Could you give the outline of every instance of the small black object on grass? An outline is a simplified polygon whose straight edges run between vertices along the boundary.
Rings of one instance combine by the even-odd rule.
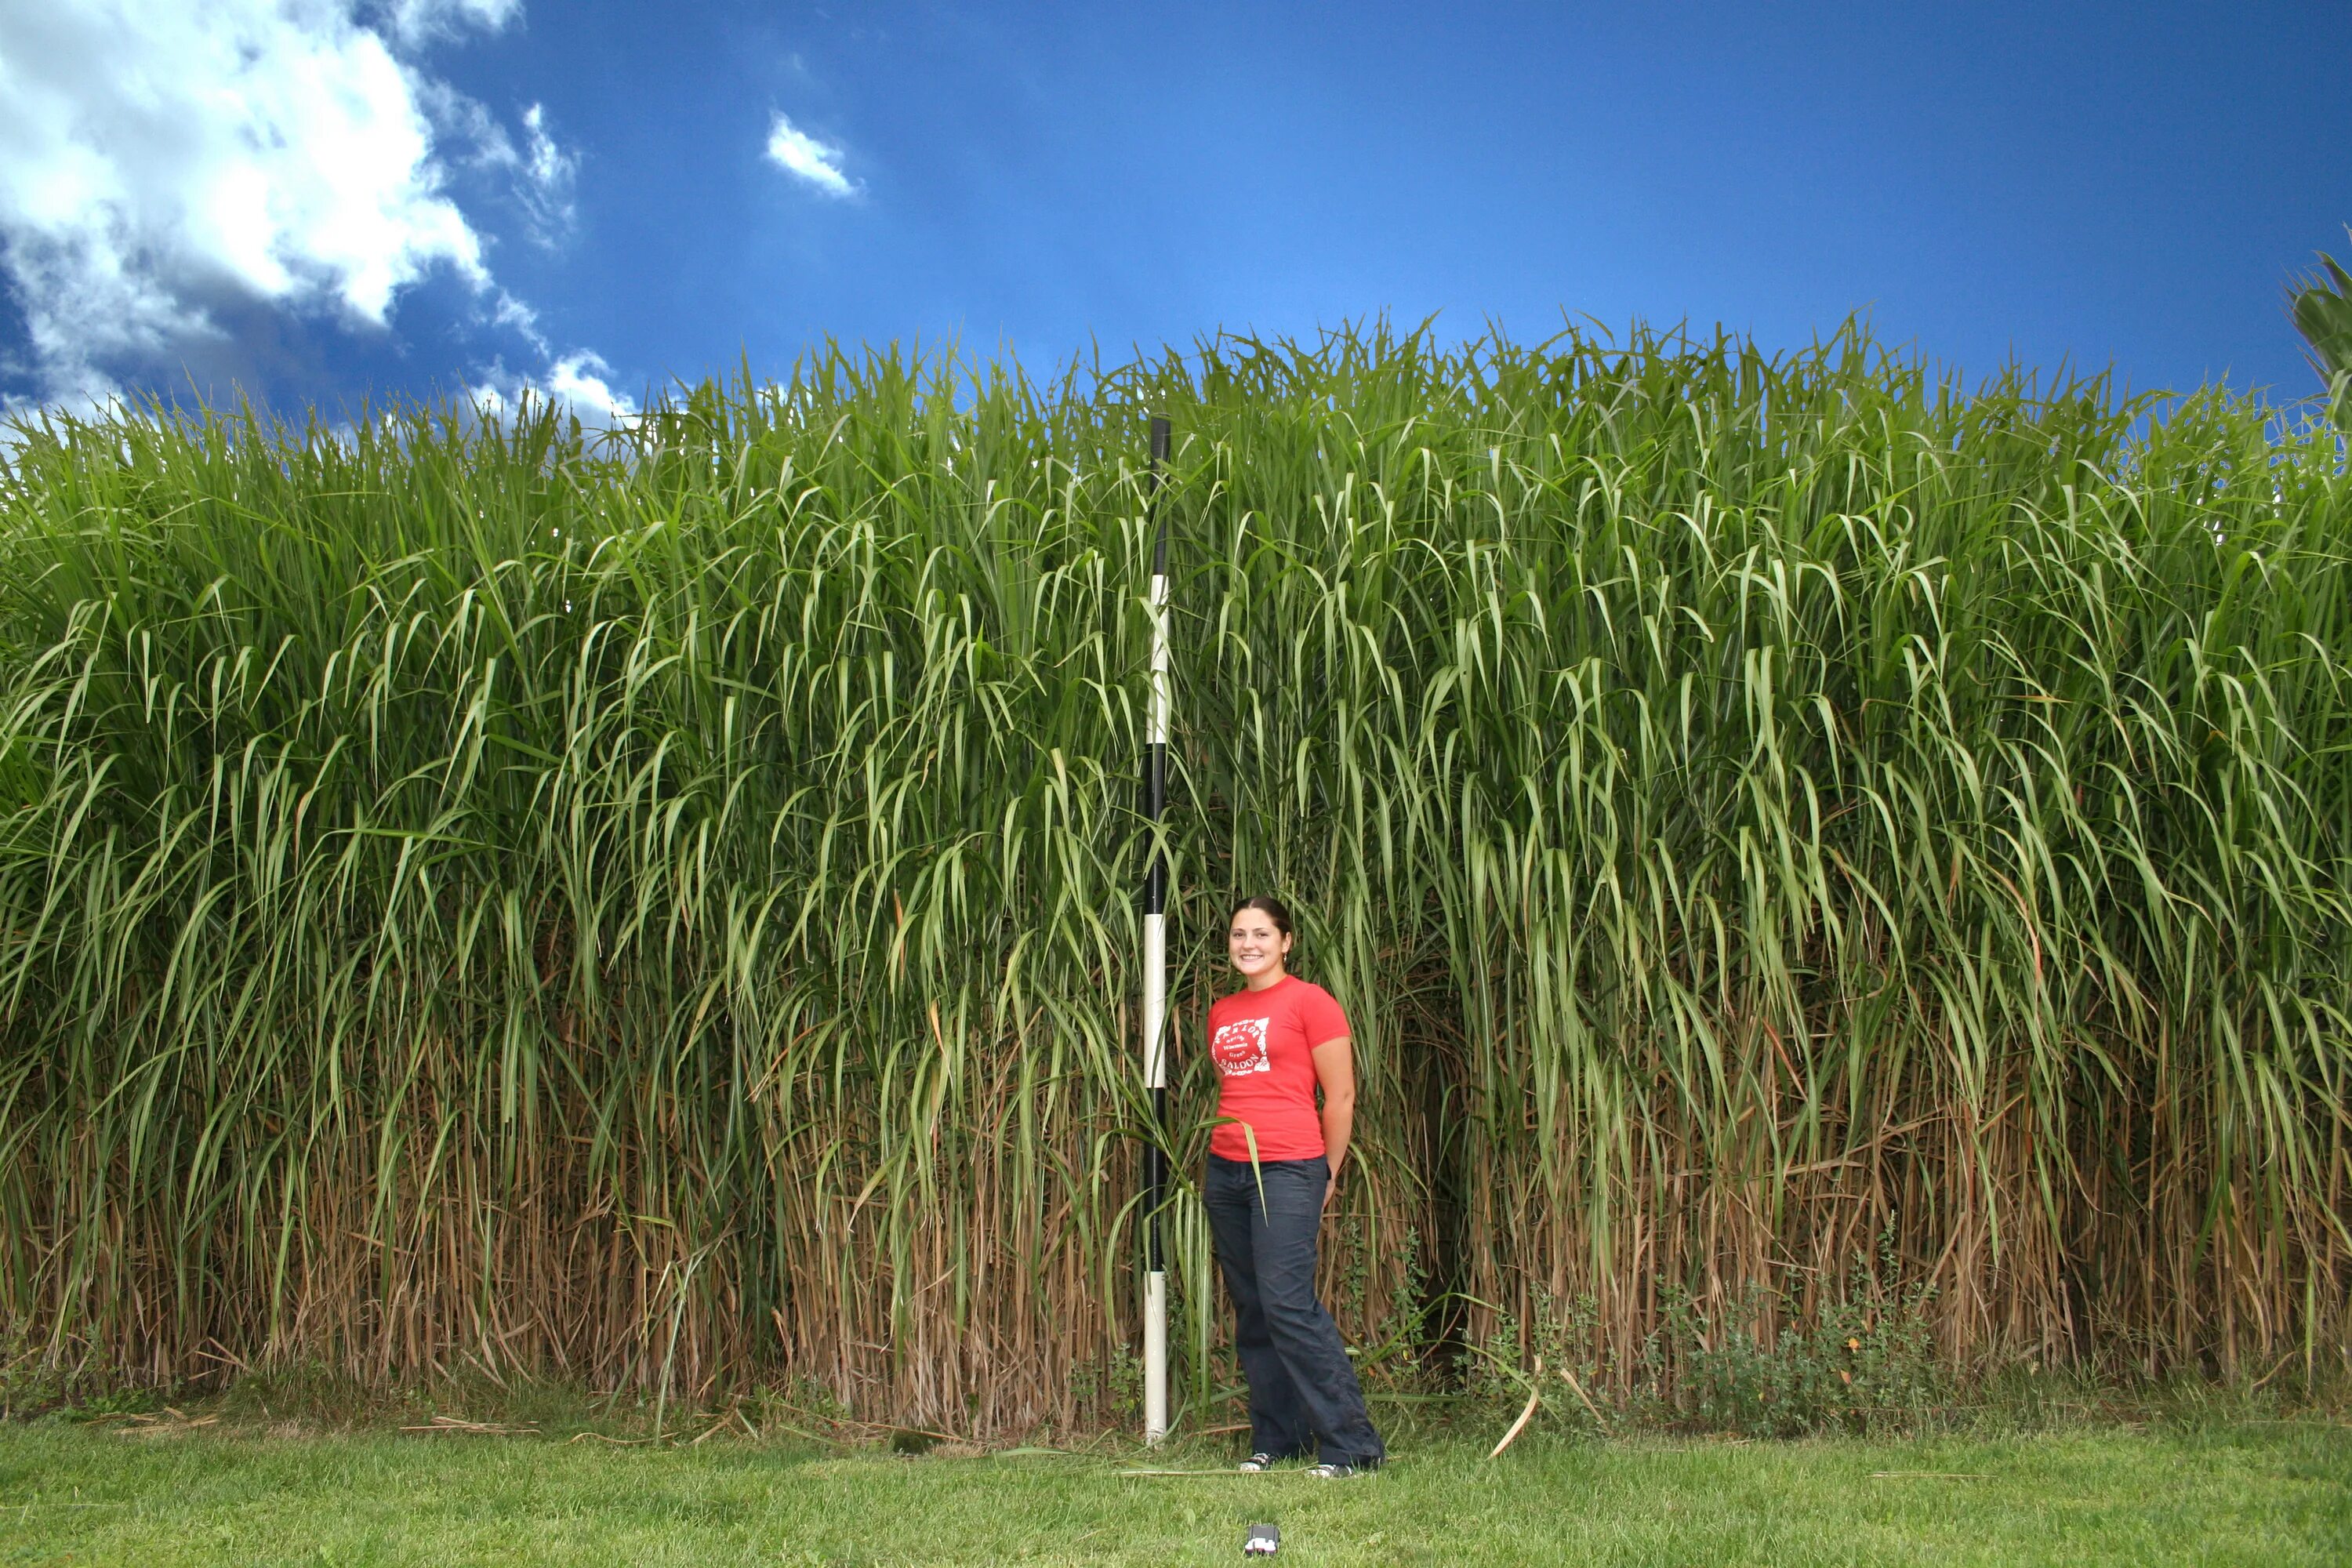
[[[1274,1556],[1278,1550],[1280,1536],[1279,1529],[1272,1523],[1251,1524],[1243,1549],[1244,1555],[1256,1556]]]

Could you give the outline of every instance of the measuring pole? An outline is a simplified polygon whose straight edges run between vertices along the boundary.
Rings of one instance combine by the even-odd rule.
[[[1170,423],[1156,416],[1150,423],[1150,457],[1147,494],[1147,526],[1155,532],[1149,602],[1151,621],[1150,713],[1143,769],[1144,801],[1150,850],[1144,885],[1142,1047],[1151,1121],[1145,1149],[1147,1196],[1147,1268],[1144,1318],[1145,1442],[1153,1447],[1162,1441],[1168,1429],[1167,1302],[1162,1212],[1166,1191],[1166,1045],[1165,905],[1168,874],[1160,835],[1165,805],[1165,762],[1171,711],[1168,623],[1167,523],[1159,508],[1162,465],[1168,455]]]

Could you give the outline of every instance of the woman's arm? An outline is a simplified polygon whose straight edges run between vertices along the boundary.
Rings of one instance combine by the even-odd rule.
[[[1342,1036],[1312,1047],[1311,1057],[1322,1094],[1321,1126],[1330,1173],[1324,1204],[1328,1206],[1349,1146],[1356,1094],[1350,1037]]]

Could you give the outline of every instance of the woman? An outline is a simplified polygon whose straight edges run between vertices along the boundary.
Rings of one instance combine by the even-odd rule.
[[[1215,1248],[1237,1318],[1235,1342],[1249,1392],[1253,1452],[1239,1468],[1254,1472],[1320,1447],[1313,1475],[1337,1479],[1377,1468],[1385,1456],[1335,1323],[1315,1295],[1318,1231],[1347,1154],[1355,1102],[1349,1022],[1330,994],[1285,970],[1293,940],[1290,913],[1275,899],[1259,897],[1240,903],[1229,921],[1229,955],[1245,987],[1212,1005],[1208,1051],[1220,1075],[1221,1094],[1203,1193]]]

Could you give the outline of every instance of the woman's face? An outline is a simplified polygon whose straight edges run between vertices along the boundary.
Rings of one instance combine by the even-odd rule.
[[[1234,916],[1229,931],[1229,954],[1234,969],[1252,983],[1280,977],[1284,960],[1292,945],[1292,938],[1280,931],[1265,910],[1246,908]]]

